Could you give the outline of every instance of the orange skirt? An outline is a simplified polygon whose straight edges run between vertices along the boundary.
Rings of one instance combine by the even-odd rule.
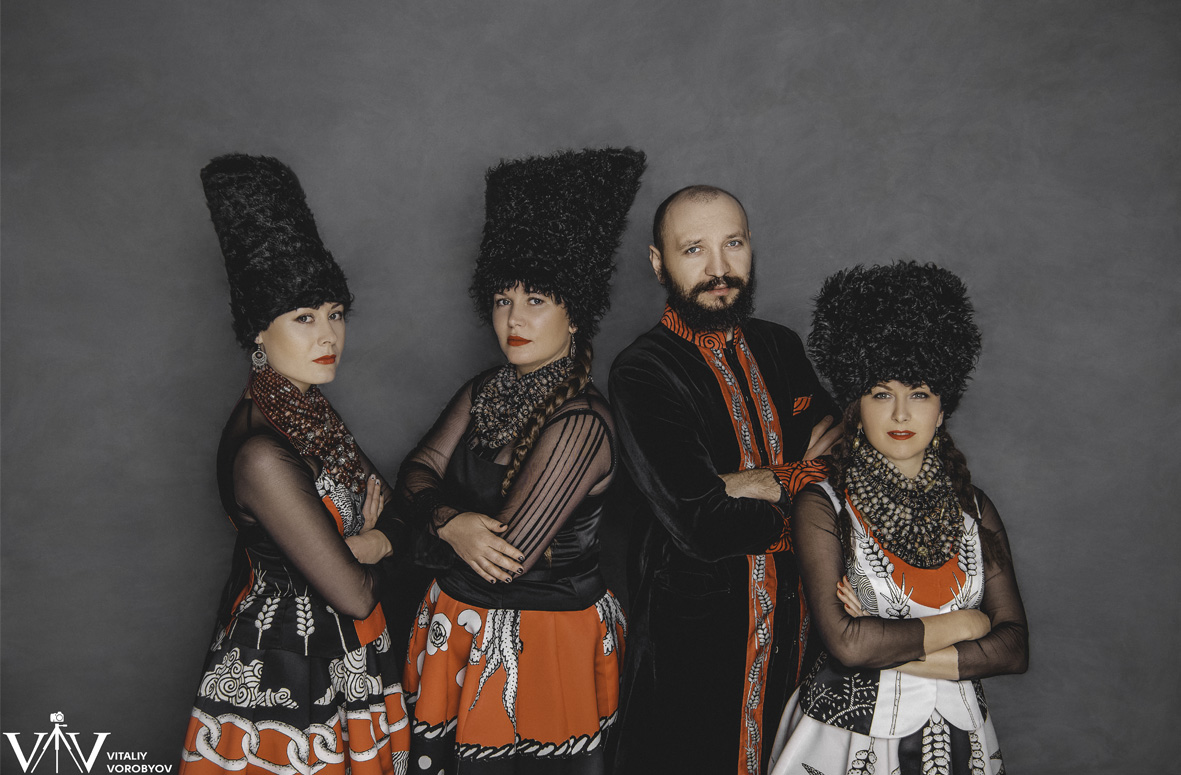
[[[605,735],[616,718],[626,625],[621,607],[610,592],[585,610],[570,611],[490,609],[464,604],[445,594],[434,582],[423,602],[411,637],[403,680],[414,721],[411,738],[410,765],[412,772],[453,773],[462,761],[463,772],[513,771],[513,760],[528,759],[529,771],[605,772]]]

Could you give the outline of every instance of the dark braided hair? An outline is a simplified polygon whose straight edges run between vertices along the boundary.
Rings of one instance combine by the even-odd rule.
[[[1006,567],[1010,561],[997,534],[983,525],[965,456],[954,444],[945,422],[937,428],[935,439],[939,441],[937,454],[951,482],[960,506],[976,523],[979,531],[984,558],[1001,567]],[[828,481],[838,496],[839,506],[837,523],[838,537],[846,557],[851,561],[853,557],[851,530],[851,515],[848,511],[845,493],[847,486],[847,471],[852,461],[854,441],[861,421],[859,398],[848,405],[843,415],[844,431],[842,437],[833,445],[828,460]]]
[[[593,348],[589,340],[581,340],[575,336],[575,351],[574,363],[568,378],[556,386],[546,399],[538,407],[527,421],[514,444],[512,454],[501,487],[501,495],[506,495],[512,483],[545,424],[562,405],[582,393],[590,382]]]

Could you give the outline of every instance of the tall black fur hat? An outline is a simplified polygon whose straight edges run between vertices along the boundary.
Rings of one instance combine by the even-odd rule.
[[[840,271],[826,279],[815,301],[812,330],[808,338],[809,352],[820,373],[829,381],[839,403],[846,407],[879,383],[894,380],[910,385],[925,383],[940,397],[944,416],[949,416],[957,406],[980,354],[981,340],[964,284],[954,273],[934,265],[906,261],[885,266],[857,267]]]
[[[231,154],[214,158],[200,173],[212,221],[223,253],[230,286],[234,330],[239,343],[249,350],[257,333],[266,329],[277,316],[300,307],[317,307],[328,302],[340,302],[347,308],[353,300],[344,274],[322,242],[298,179],[288,167],[272,157]]]
[[[494,294],[522,282],[529,291],[547,294],[563,304],[581,336],[594,337],[598,322],[609,306],[610,279],[614,269],[613,257],[619,243],[647,161],[644,153],[630,148],[600,150],[566,151],[547,156],[504,162],[486,172],[485,223],[475,274],[470,291],[481,317],[490,322]]]

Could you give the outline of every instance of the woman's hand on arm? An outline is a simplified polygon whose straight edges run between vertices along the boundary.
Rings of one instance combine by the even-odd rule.
[[[924,652],[928,658],[936,652],[960,642],[976,640],[985,636],[991,629],[991,623],[987,614],[982,611],[974,609],[968,609],[948,612],[920,618],[924,625]]]
[[[498,535],[507,529],[506,525],[488,516],[474,512],[462,512],[437,529],[437,536],[450,544],[457,555],[463,560],[479,575],[490,583],[502,582],[507,583],[523,571],[522,556],[518,550]]]
[[[862,608],[859,600],[848,581],[847,575],[837,585],[837,596],[843,605],[846,613],[850,616],[855,618],[869,615]]]
[[[355,536],[346,537],[345,541],[355,558],[362,564],[373,565],[391,555],[393,550],[392,544],[387,536],[382,531],[374,529],[368,529]]]
[[[366,485],[366,493],[362,509],[362,514],[364,521],[363,532],[370,530],[375,526],[385,506],[387,489],[376,474],[369,474]]]
[[[383,532],[374,529],[385,506],[385,494],[388,489],[375,473],[369,475],[366,486],[366,494],[362,508],[364,527],[360,533],[346,538],[346,543],[356,559],[363,564],[375,564],[391,554],[393,549],[390,539]]]
[[[929,654],[923,659],[905,663],[894,668],[900,672],[919,677],[936,679],[959,680],[958,657],[958,651],[954,645],[945,647]]]

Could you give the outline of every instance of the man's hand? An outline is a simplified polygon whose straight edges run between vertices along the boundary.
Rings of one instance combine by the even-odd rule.
[[[831,416],[826,416],[813,427],[808,448],[802,459],[811,460],[826,454],[831,447],[844,433],[843,423],[833,424],[835,419]]]
[[[762,500],[773,503],[778,503],[783,495],[783,490],[774,474],[770,469],[762,468],[755,469],[719,475],[725,484],[727,495],[732,498],[738,498],[742,497]]]

